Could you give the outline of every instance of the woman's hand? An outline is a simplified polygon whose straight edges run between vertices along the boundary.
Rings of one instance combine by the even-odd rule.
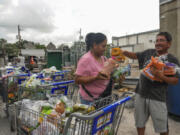
[[[97,80],[106,80],[110,79],[110,75],[99,72],[96,77]]]

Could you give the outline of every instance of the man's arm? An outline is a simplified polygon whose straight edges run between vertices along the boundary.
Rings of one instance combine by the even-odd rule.
[[[162,76],[161,79],[165,82],[169,84],[176,85],[178,83],[178,79],[180,79],[176,77],[172,77]]]
[[[168,77],[164,75],[162,71],[157,70],[157,69],[152,67],[151,70],[152,74],[156,76],[158,78],[159,78],[165,82],[169,84],[176,85],[178,82],[179,78],[175,77]]]
[[[121,52],[124,54],[123,55],[131,59],[137,59],[137,57],[136,53],[132,52],[125,51]]]

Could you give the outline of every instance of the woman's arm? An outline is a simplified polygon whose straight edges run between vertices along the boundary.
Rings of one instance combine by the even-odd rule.
[[[75,78],[75,83],[78,84],[86,84],[92,82],[96,80],[107,80],[107,77],[103,76],[100,72],[95,76],[80,76],[76,75]]]

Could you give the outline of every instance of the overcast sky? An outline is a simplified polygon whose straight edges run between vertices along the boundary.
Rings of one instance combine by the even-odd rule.
[[[13,42],[17,41],[16,37],[17,33],[17,25],[19,24],[22,30],[21,33],[22,38],[26,40],[48,44],[50,41],[58,45],[62,43],[72,42],[78,40],[78,32],[81,27],[82,31],[82,35],[85,36],[89,32],[101,32],[106,34],[108,38],[108,42],[111,43],[111,36],[120,36],[157,29],[159,28],[159,0],[0,0],[0,38],[4,38],[8,40],[8,42]]]

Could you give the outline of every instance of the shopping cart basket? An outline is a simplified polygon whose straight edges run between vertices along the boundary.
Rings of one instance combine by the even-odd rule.
[[[15,106],[16,110],[16,112],[15,110],[16,116],[17,132],[21,134],[26,134],[47,135],[61,135],[59,134],[68,135],[94,135],[98,134],[99,135],[104,134],[107,132],[116,135],[120,124],[123,113],[124,107],[126,101],[130,100],[134,94],[126,96],[117,99],[117,96],[112,95],[108,97],[107,97],[93,103],[92,102],[92,106],[93,108],[93,104],[97,104],[96,102],[98,102],[104,104],[104,106],[99,107],[101,108],[96,108],[96,110],[91,112],[87,114],[77,113],[72,113],[69,117],[65,119],[62,117],[57,118],[53,118],[47,115],[42,115],[41,113],[35,112],[31,109],[23,108],[21,104]],[[105,100],[109,101],[110,99],[113,103],[106,102]]]

